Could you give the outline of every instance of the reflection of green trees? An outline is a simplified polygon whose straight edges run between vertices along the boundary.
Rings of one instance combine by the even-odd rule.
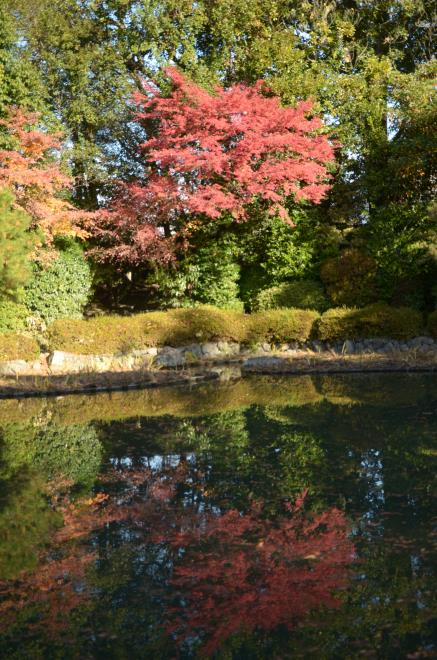
[[[91,486],[99,470],[101,458],[101,446],[95,428],[88,426],[62,428],[49,424],[42,426],[11,424],[0,428],[0,579],[10,579],[23,570],[28,570],[36,565],[38,552],[47,542],[53,529],[59,524],[60,519],[50,506],[47,494],[47,482],[65,481],[68,485],[86,489]]]
[[[282,627],[268,633],[258,630],[238,633],[226,642],[223,657],[308,657],[311,648],[315,657],[355,657],[358,648],[380,657],[402,657],[436,638],[437,601],[434,589],[437,543],[431,535],[437,503],[437,429],[435,376],[321,376],[310,380],[318,396],[289,397],[293,387],[276,394],[284,379],[251,387],[252,394],[245,398],[243,385],[238,391],[240,398],[235,407],[230,406],[230,394],[222,391],[202,416],[202,393],[191,415],[182,403],[177,416],[134,416],[122,422],[100,423],[98,433],[90,426],[60,426],[54,400],[51,421],[4,427],[0,447],[0,476],[6,484],[0,515],[0,534],[5,537],[6,561],[0,568],[8,578],[30,565],[31,553],[45,543],[56,521],[42,492],[42,480],[63,476],[83,486],[92,482],[103,454],[103,464],[110,461],[127,472],[156,471],[165,479],[165,469],[180,462],[182,466],[173,504],[181,509],[216,514],[234,507],[247,511],[250,501],[263,501],[267,518],[277,512],[280,502],[309,487],[306,508],[312,512],[340,505],[355,528],[353,540],[360,560],[344,599],[344,606],[302,624],[291,635]],[[169,560],[162,545],[139,536],[129,520],[108,524],[92,537],[93,548],[98,548],[99,563],[90,566],[86,581],[97,597],[88,610],[81,611],[71,629],[77,655],[86,656],[91,643],[82,630],[92,625],[96,655],[111,657],[112,649],[122,657],[127,647],[155,658],[168,657],[174,650],[159,628],[162,605],[168,590]],[[141,501],[147,502],[148,489],[138,489]],[[383,496],[379,503],[371,499],[377,487]],[[223,409],[218,413],[214,407],[222,395]],[[20,547],[20,554],[13,556],[14,546]],[[259,399],[254,403],[251,397],[255,390]],[[36,467],[41,481],[33,475]]]
[[[21,571],[34,569],[38,562],[38,551],[48,540],[51,533],[60,522],[60,518],[50,507],[44,492],[44,483],[42,479],[26,470],[14,475],[13,483],[9,482],[3,484],[0,501],[0,580],[16,578]]]
[[[45,475],[47,479],[52,480],[61,476],[71,481],[76,485],[83,487],[90,487],[94,481],[99,470],[101,461],[101,445],[95,428],[90,425],[83,426],[63,427],[49,426],[42,431],[38,432],[35,439],[36,445],[34,458],[35,464]]]
[[[248,410],[230,411],[205,417],[193,417],[177,420],[165,417],[160,420],[152,418],[100,427],[106,439],[105,450],[116,463],[128,455],[132,467],[151,465],[150,460],[155,455],[161,455],[163,462],[178,460],[186,462],[188,472],[186,482],[178,491],[188,501],[200,503],[206,501],[225,508],[231,506],[246,507],[250,501],[258,499],[274,502],[293,497],[307,488],[314,492],[320,489],[320,479],[325,460],[318,436],[309,430],[298,429],[266,417],[262,408],[253,407]]]
[[[64,479],[83,487],[90,486],[98,473],[101,461],[101,444],[95,429],[90,425],[62,427],[51,423],[30,425],[10,424],[0,429],[1,436],[0,445],[0,475],[4,477],[22,467],[30,467],[47,480]]]

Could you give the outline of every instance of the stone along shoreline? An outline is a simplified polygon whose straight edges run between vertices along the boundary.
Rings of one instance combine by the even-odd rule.
[[[227,379],[238,378],[247,373],[320,373],[358,371],[437,371],[437,341],[426,335],[403,341],[387,338],[352,340],[333,343],[316,341],[275,344],[264,343],[254,346],[225,341],[198,343],[179,347],[152,347],[123,353],[87,355],[72,353],[56,350],[50,353],[43,353],[34,361],[14,360],[0,363],[0,396],[9,396],[142,387],[179,383],[191,383],[213,378]]]

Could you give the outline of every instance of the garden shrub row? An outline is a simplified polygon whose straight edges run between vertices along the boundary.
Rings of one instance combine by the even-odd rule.
[[[297,341],[304,342],[309,338],[314,321],[319,317],[317,312],[299,309],[273,310],[248,315],[235,311],[218,309],[207,305],[195,308],[170,310],[163,312],[151,312],[129,317],[101,317],[84,321],[74,320],[57,320],[49,327],[48,334],[49,348],[85,354],[126,352],[147,347],[168,345],[177,346],[214,341],[226,341],[248,343]]]
[[[128,352],[132,350],[165,345],[176,346],[214,341],[229,341],[247,344],[299,342],[315,339],[331,342],[362,338],[383,337],[398,339],[408,339],[425,333],[421,313],[409,308],[393,308],[383,304],[376,304],[362,308],[340,308],[330,309],[321,316],[316,311],[297,309],[277,309],[256,312],[250,315],[236,311],[219,309],[211,306],[144,313],[129,317],[100,317],[88,320],[56,320],[48,329],[48,348],[86,354]]]
[[[340,308],[330,309],[320,316],[316,311],[297,309],[278,309],[259,311],[249,315],[236,311],[219,309],[211,306],[150,312],[127,317],[113,316],[99,317],[87,320],[71,319],[58,319],[49,326],[47,333],[47,348],[81,354],[100,354],[127,353],[133,350],[157,346],[176,346],[217,341],[228,341],[252,345],[264,343],[275,344],[294,341],[302,343],[311,339],[333,342],[362,338],[383,337],[404,340],[421,335],[425,332],[421,313],[409,308],[393,308],[380,303],[362,308]],[[0,333],[0,360],[26,359],[33,360],[39,353],[38,343],[31,337],[11,331]],[[428,332],[437,338],[437,311],[428,318]]]

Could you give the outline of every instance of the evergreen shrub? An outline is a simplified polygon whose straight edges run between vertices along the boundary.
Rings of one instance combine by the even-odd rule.
[[[23,304],[7,298],[0,299],[0,333],[7,332],[17,332],[25,330],[27,326],[26,320],[29,315],[29,311],[25,305]]]
[[[240,268],[235,256],[236,248],[231,239],[214,242],[210,245],[201,247],[194,253],[182,261],[177,269],[161,268],[156,270],[148,279],[148,284],[155,286],[159,309],[178,308],[188,308],[203,305],[212,305],[219,308],[243,311],[244,306],[239,297],[239,290]]]
[[[378,299],[377,292],[377,267],[375,259],[355,248],[347,248],[337,257],[326,260],[321,266],[320,275],[331,300],[334,305],[355,305],[359,307],[369,304]]]
[[[74,319],[81,318],[84,308],[90,297],[92,282],[91,270],[82,250],[77,244],[70,242],[65,249],[59,252],[56,259],[47,265],[39,263],[33,264],[34,273],[32,281],[26,286],[24,302],[32,314],[43,319],[47,323],[56,319],[65,318]]]
[[[222,241],[199,249],[197,253],[191,260],[191,267],[196,269],[198,274],[196,285],[191,295],[198,303],[213,305],[219,308],[243,311],[243,303],[239,298],[239,291],[238,282],[240,275],[240,266],[235,262],[234,247],[231,241]]]
[[[355,339],[384,337],[396,339],[408,339],[423,333],[423,322],[422,315],[416,310],[405,307],[394,308],[382,303],[378,303],[362,308],[350,308],[344,307],[330,309],[323,314],[316,324],[315,329],[318,339],[325,341],[340,341],[348,339]]]
[[[248,316],[248,324],[247,341],[257,343],[263,342],[274,343],[289,342],[293,341],[304,342],[309,339],[314,322],[318,319],[319,315],[316,311],[297,309],[276,309],[257,312]]]
[[[315,280],[300,280],[292,282],[285,282],[279,285],[260,291],[256,297],[253,305],[254,309],[259,311],[272,309],[285,308],[295,308],[316,310],[323,313],[329,306],[329,302],[322,285]]]
[[[33,360],[37,358],[40,352],[40,350],[36,340],[28,336],[12,332],[7,332],[5,333],[0,333],[0,361],[5,361],[21,359],[22,360]]]

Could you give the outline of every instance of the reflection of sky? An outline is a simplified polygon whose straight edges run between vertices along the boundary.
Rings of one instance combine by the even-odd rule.
[[[363,453],[360,463],[359,477],[361,481],[365,483],[366,493],[364,500],[367,504],[367,509],[363,514],[361,518],[361,525],[365,528],[368,523],[374,521],[381,512],[385,503],[385,499],[382,456],[380,451],[375,449],[369,449]],[[374,536],[376,531],[380,536],[383,531],[382,523],[377,529],[372,528],[371,535]]]

